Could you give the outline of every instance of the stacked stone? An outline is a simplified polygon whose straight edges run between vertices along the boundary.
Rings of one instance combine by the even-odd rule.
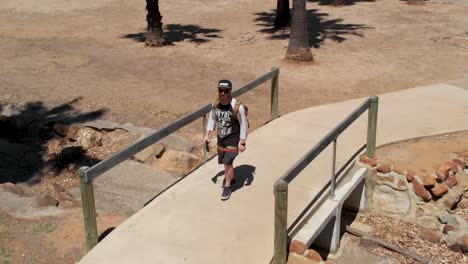
[[[396,190],[404,190],[407,185],[411,185],[411,187],[416,196],[427,202],[433,199],[438,199],[448,193],[450,189],[454,187],[458,182],[456,176],[457,173],[463,173],[464,167],[468,167],[468,161],[467,163],[461,158],[456,158],[449,162],[445,162],[436,170],[431,174],[427,174],[417,173],[412,170],[408,170],[388,164],[379,164],[378,158],[369,158],[365,156],[361,156],[359,160],[361,166],[373,168],[377,170],[377,174],[379,182],[386,182],[388,186],[389,186]],[[406,177],[406,181],[401,180]]]
[[[308,247],[303,243],[299,241],[295,240],[293,240],[290,245],[289,251],[289,255],[287,263],[290,264],[314,264],[325,263],[320,254],[316,251],[312,249],[308,249]]]

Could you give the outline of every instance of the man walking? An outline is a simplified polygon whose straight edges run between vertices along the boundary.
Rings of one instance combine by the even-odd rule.
[[[209,142],[210,134],[215,128],[215,124],[217,124],[217,137],[218,159],[218,164],[224,164],[225,174],[225,183],[223,187],[223,191],[221,197],[222,200],[228,200],[232,192],[231,187],[234,180],[234,172],[233,161],[239,153],[246,150],[247,124],[245,109],[236,98],[231,98],[232,84],[229,80],[220,80],[218,83],[218,100],[213,101],[213,106],[208,119],[207,130],[206,134],[204,138],[204,142]]]

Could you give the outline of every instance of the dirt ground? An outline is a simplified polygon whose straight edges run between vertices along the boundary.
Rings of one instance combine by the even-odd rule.
[[[468,158],[468,131],[460,131],[460,132],[438,135],[433,137],[413,139],[395,144],[391,144],[381,147],[376,150],[376,154],[379,158],[382,164],[391,164],[406,170],[413,170],[418,173],[426,174],[430,174],[439,168],[443,162],[449,161],[450,162],[457,157],[461,157]]]
[[[316,105],[466,77],[468,70],[468,30],[467,6],[427,2],[416,6],[395,0],[382,0],[374,2],[357,1],[352,5],[341,7],[322,5],[313,1],[308,2],[308,16],[311,46],[315,59],[313,64],[297,65],[284,60],[289,35],[287,31],[272,32],[275,2],[270,0],[238,0],[232,1],[196,0],[161,1],[161,10],[169,45],[161,48],[145,48],[143,41],[145,29],[145,1],[101,0],[72,2],[57,0],[6,0],[0,7],[0,59],[5,62],[0,67],[0,101],[25,102],[40,101],[49,107],[80,98],[73,106],[84,111],[93,111],[103,108],[107,109],[105,118],[153,127],[181,116],[209,102],[214,95],[216,80],[229,77],[237,88],[276,66],[280,68],[280,112],[284,113]],[[245,96],[244,100],[250,107],[254,126],[267,121],[270,88],[266,85]]]
[[[47,109],[63,104],[78,111],[105,113],[100,118],[154,128],[180,117],[209,102],[215,95],[214,87],[218,79],[229,77],[237,88],[276,66],[280,68],[280,113],[284,114],[307,107],[461,78],[468,77],[468,9],[466,5],[437,3],[429,1],[424,5],[410,5],[398,0],[357,1],[352,5],[341,7],[322,5],[315,1],[308,1],[308,24],[314,62],[310,64],[295,64],[284,60],[289,34],[287,30],[275,32],[271,31],[274,15],[275,1],[259,0],[184,0],[160,1],[168,46],[157,48],[144,47],[145,17],[145,2],[133,0],[85,0],[79,1],[45,0],[4,0],[0,6],[0,82],[0,107],[6,103],[33,103]],[[75,263],[84,253],[80,210],[74,208],[63,218],[28,220],[14,219],[0,211],[0,263]],[[269,113],[269,83],[241,98],[249,106],[251,124],[255,128],[267,121]],[[183,133],[197,137],[192,130],[200,132],[200,126],[196,124]],[[101,227],[106,228],[117,225],[117,221]],[[414,153],[410,151],[404,157],[410,159]],[[439,142],[435,148],[445,146]]]

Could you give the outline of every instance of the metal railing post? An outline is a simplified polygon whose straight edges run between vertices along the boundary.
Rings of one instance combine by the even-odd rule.
[[[287,257],[287,243],[288,239],[287,222],[288,191],[288,183],[282,180],[274,184],[275,204],[275,210],[274,233],[274,255],[272,261],[273,264],[285,264]]]
[[[333,142],[332,167],[331,183],[330,194],[330,198],[332,198],[335,196],[336,180],[336,150],[337,140],[336,138]]]
[[[372,158],[375,156],[376,138],[377,122],[378,110],[378,106],[379,98],[376,96],[372,96],[371,98],[369,110],[368,115],[368,119],[367,140],[367,146],[366,153],[367,157]]]
[[[80,179],[80,183],[82,202],[84,223],[85,231],[85,235],[87,250],[90,251],[98,242],[97,228],[96,215],[94,195],[93,186],[92,180],[88,182],[86,175],[86,171],[89,167],[82,167],[79,169]]]
[[[276,119],[279,115],[279,108],[278,104],[279,98],[279,84],[278,82],[279,72],[278,75],[277,75],[272,78],[271,87],[271,120],[272,120]],[[279,68],[273,67],[272,70],[275,70]]]
[[[206,115],[207,114],[203,115],[203,118],[202,123],[203,121],[202,130],[203,128],[202,134],[203,139],[204,137],[206,132],[206,128],[207,124],[206,122],[207,118]],[[204,164],[206,164],[207,159],[207,155],[206,142],[203,142],[203,150],[204,160]]]

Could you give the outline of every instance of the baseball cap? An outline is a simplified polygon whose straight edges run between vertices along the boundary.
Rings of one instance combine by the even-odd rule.
[[[232,84],[231,81],[230,81],[226,79],[222,79],[224,80],[220,80],[218,83],[218,86],[216,87],[221,88],[227,88],[231,89],[232,88]]]

